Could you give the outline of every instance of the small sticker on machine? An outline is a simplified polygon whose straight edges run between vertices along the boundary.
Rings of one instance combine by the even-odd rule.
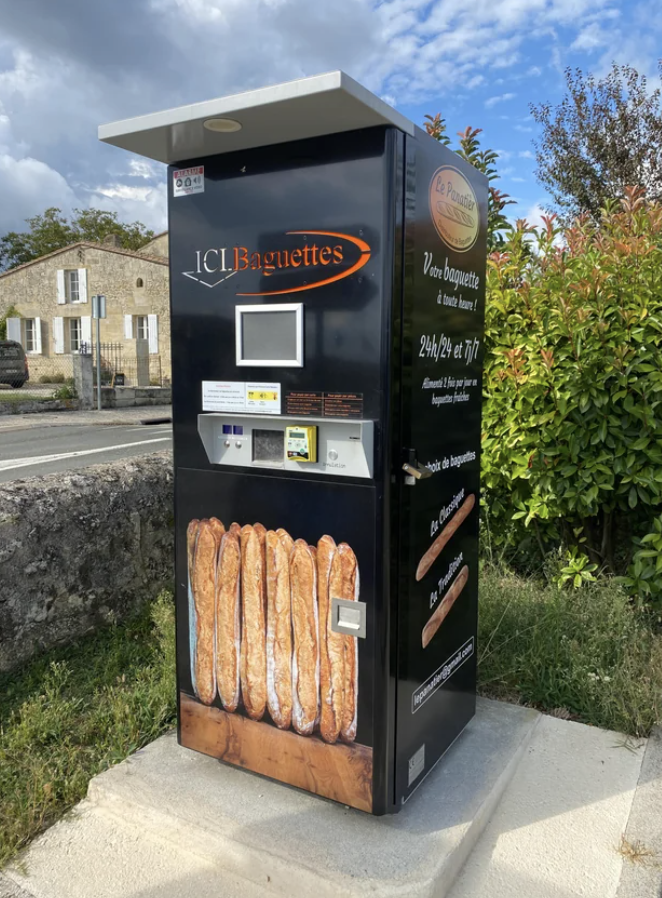
[[[414,781],[421,775],[425,768],[425,743],[410,757],[408,764],[408,786],[411,786]]]
[[[173,197],[176,197],[200,193],[204,193],[204,166],[198,166],[182,170],[173,171]]]

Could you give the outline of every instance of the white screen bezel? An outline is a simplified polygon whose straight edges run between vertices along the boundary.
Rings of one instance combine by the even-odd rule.
[[[235,309],[236,365],[240,367],[303,367],[303,303],[286,304],[237,305]],[[264,359],[257,360],[253,359],[247,360],[242,357],[243,337],[243,314],[267,313],[280,311],[295,312],[296,344],[296,357],[292,359],[278,359],[274,360]]]

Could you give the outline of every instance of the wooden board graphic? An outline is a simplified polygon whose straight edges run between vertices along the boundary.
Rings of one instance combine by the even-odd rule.
[[[302,738],[293,731],[281,730],[266,722],[252,720],[241,715],[226,712],[216,707],[207,707],[188,695],[180,693],[180,741],[183,746],[367,812],[372,812],[372,749],[362,745],[341,743],[327,744],[316,736]]]

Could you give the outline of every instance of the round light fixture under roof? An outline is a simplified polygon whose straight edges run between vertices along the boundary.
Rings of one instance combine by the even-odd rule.
[[[218,133],[230,133],[239,131],[242,127],[241,123],[235,120],[228,118],[212,118],[204,121],[204,128],[210,131]]]

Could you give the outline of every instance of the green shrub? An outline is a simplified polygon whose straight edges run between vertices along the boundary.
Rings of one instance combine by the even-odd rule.
[[[41,375],[38,382],[44,384],[61,384],[65,383],[65,378],[64,374],[60,373],[49,375]]]
[[[637,736],[648,736],[652,726],[662,721],[662,636],[655,633],[648,613],[632,604],[625,592],[616,583],[605,581],[585,586],[579,591],[561,589],[554,585],[543,587],[531,578],[526,580],[488,565],[481,576],[479,627],[479,689],[485,696],[518,702],[594,725]]]
[[[529,228],[522,221],[512,230],[502,252],[492,254],[489,263],[486,333],[483,480],[494,539],[519,554],[520,563],[536,553],[540,562],[549,550],[562,545],[567,552],[566,582],[583,582],[597,570],[628,574],[627,587],[662,604],[662,556],[649,544],[657,538],[654,523],[662,511],[662,293],[659,286],[662,273],[662,206],[645,202],[638,190],[632,189],[620,204],[606,207],[599,228],[584,218],[562,231],[551,216],[540,230]]]
[[[74,388],[69,384],[63,383],[63,385],[56,389],[53,393],[52,398],[56,400],[68,400],[76,398],[76,392]]]

